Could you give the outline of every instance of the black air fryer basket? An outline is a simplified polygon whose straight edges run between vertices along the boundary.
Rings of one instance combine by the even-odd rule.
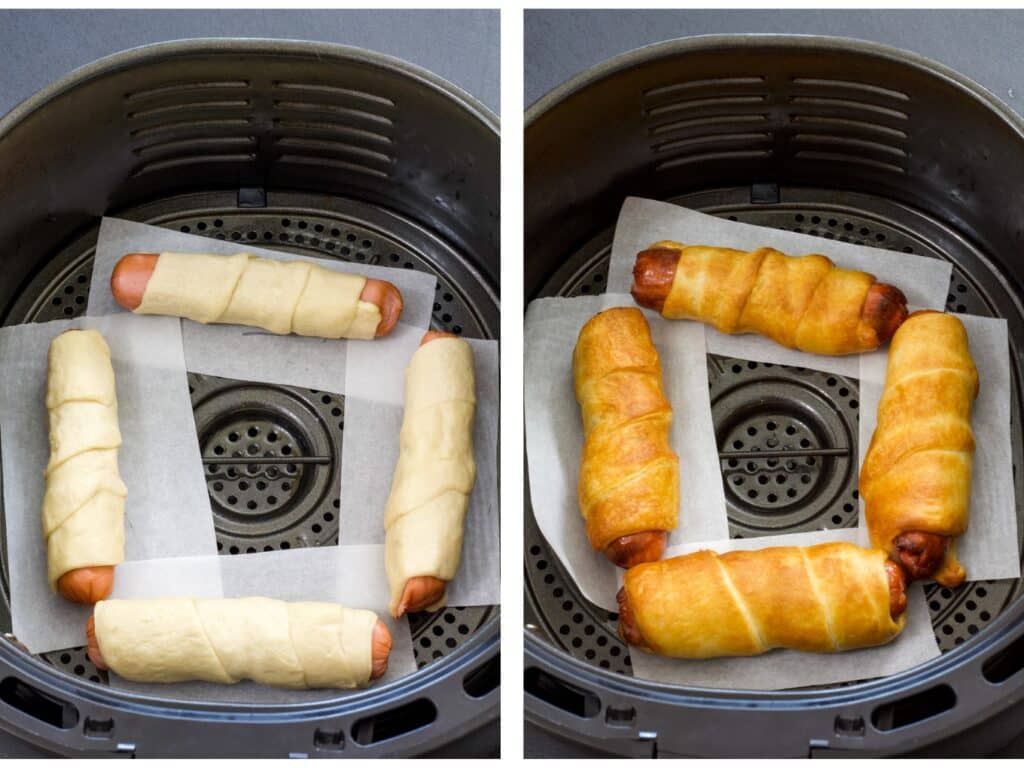
[[[593,295],[604,291],[614,223],[624,198],[631,195],[667,200],[730,219],[889,249],[894,260],[909,252],[953,262],[947,309],[1008,319],[1011,340],[1013,452],[1018,509],[1024,497],[1021,475],[1021,341],[1024,337],[1024,121],[989,93],[954,71],[913,54],[859,41],[796,36],[727,36],[678,40],[634,51],[590,70],[535,103],[526,119],[526,297]],[[904,753],[981,754],[1003,746],[1020,731],[1020,703],[1024,684],[1024,609],[1020,581],[970,582],[957,590],[928,586],[928,604],[942,656],[897,676],[820,688],[771,692],[687,688],[633,679],[629,650],[615,635],[617,616],[587,603],[550,550],[528,511],[526,527],[526,706],[528,723],[585,748],[630,755],[783,756]],[[742,440],[745,448],[765,448],[779,431],[800,437],[802,447],[849,447],[849,454],[780,462],[775,466],[722,461],[732,536],[748,536],[857,525],[857,382],[839,376],[710,356],[709,381],[718,446]],[[737,494],[733,476],[749,475],[743,494]]]
[[[432,326],[469,337],[497,338],[499,324],[498,275],[499,138],[496,118],[471,97],[436,76],[394,59],[356,49],[320,44],[263,40],[200,40],[157,45],[125,52],[78,70],[15,108],[0,123],[0,301],[5,325],[72,317],[84,312],[100,216],[107,214],[206,236],[346,261],[423,270],[439,278]],[[458,741],[472,751],[497,752],[498,607],[456,608],[411,617],[419,672],[393,683],[317,705],[244,706],[140,697],[113,690],[80,648],[31,657],[11,638],[5,557],[0,624],[7,635],[0,643],[0,727],[48,751],[65,754],[145,756],[367,756],[423,753]],[[213,456],[238,445],[261,454],[271,433],[280,454],[327,456],[325,463],[205,467],[221,555],[338,543],[339,452],[344,422],[343,395],[188,374],[202,455]]]

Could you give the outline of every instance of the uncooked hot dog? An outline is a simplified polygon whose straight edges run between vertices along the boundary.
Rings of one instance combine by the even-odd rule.
[[[412,577],[406,583],[397,609],[394,614],[396,619],[408,612],[415,612],[424,610],[441,598],[445,591],[447,582],[434,576],[425,575]],[[420,342],[421,347],[434,339],[450,337],[456,337],[453,333],[431,330],[425,333]]]
[[[372,645],[372,671],[371,678],[376,679],[384,675],[387,671],[389,655],[392,647],[392,638],[387,626],[378,620],[373,628]],[[107,670],[108,667],[104,661],[95,630],[95,616],[90,616],[87,623],[87,656],[99,670]]]
[[[133,311],[139,307],[142,302],[146,288],[156,266],[160,254],[150,253],[133,253],[126,255],[119,260],[111,276],[111,291],[116,301],[125,308]],[[403,308],[402,296],[396,286],[389,282],[368,277],[359,297],[361,301],[375,304],[380,309],[381,319],[376,331],[376,337],[387,335],[397,323]]]
[[[76,603],[93,604],[108,597],[111,593],[113,588],[115,567],[107,565],[80,568],[69,571],[60,577],[57,583],[58,592],[66,599]]]

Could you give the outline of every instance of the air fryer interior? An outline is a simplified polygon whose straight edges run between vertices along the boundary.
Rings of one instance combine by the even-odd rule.
[[[408,65],[351,48],[270,41],[190,41],[130,51],[82,69],[17,108],[0,125],[0,258],[4,276],[0,289],[5,325],[72,317],[84,313],[100,216],[107,214],[200,235],[325,258],[426,271],[438,279],[432,326],[472,338],[498,337],[498,139],[495,119],[455,88]],[[230,465],[210,462],[205,469],[221,555],[337,543],[344,395],[261,383],[258,369],[247,383],[188,373],[201,454],[212,459],[277,451],[281,464]],[[418,666],[455,654],[475,634],[497,634],[498,608],[474,606],[411,616]],[[57,673],[105,686],[107,681],[79,648],[43,655]],[[0,626],[11,631],[5,558]],[[297,456],[319,459],[310,463],[287,462]]]
[[[1020,411],[1021,403],[1021,203],[1024,199],[1024,144],[1019,121],[981,89],[925,61],[880,47],[818,38],[736,37],[683,41],[634,52],[595,69],[534,105],[528,118],[526,149],[526,290],[528,298],[604,293],[614,223],[627,195],[663,199],[729,219],[887,249],[895,259],[908,252],[953,262],[947,310],[1007,318],[1012,348],[1014,470],[1018,506],[1022,500]],[[857,525],[857,382],[840,376],[710,355],[709,385],[719,450],[822,447],[847,449],[836,456],[721,461],[732,536],[742,537]],[[526,536],[527,632],[599,670],[631,675],[629,650],[616,636],[617,617],[583,599],[528,513]],[[935,633],[943,654],[972,643],[1021,593],[1019,581],[971,582],[952,590],[932,585],[926,589]]]

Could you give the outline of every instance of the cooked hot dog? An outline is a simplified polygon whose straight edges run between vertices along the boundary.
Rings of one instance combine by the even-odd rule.
[[[668,532],[660,530],[642,532],[621,537],[610,543],[605,550],[606,557],[617,566],[626,569],[643,562],[651,562],[661,559],[668,537]]]
[[[438,601],[444,594],[447,582],[434,576],[415,576],[407,580],[397,608],[393,615],[396,619],[408,612],[416,612],[424,610]],[[433,340],[448,337],[455,338],[453,333],[431,330],[425,333],[420,342],[420,347]]]
[[[372,644],[372,671],[371,678],[376,679],[384,675],[387,671],[389,655],[392,647],[392,638],[387,626],[378,620],[373,629]],[[87,623],[87,656],[99,670],[107,670],[108,667],[104,661],[95,630],[95,616],[90,616]]]
[[[115,300],[125,308],[133,311],[139,307],[142,302],[146,288],[156,266],[160,254],[148,253],[134,253],[126,255],[119,260],[111,276],[111,290]],[[359,298],[362,301],[374,304],[380,309],[381,319],[376,330],[376,336],[380,337],[389,333],[397,323],[403,308],[403,301],[400,291],[392,283],[368,277]]]
[[[873,281],[863,294],[856,289],[874,278],[863,273],[836,270],[823,256],[793,258],[768,249],[747,253],[720,248],[661,243],[637,254],[631,291],[637,303],[671,318],[686,318],[706,321],[725,333],[759,332],[784,345],[822,354],[845,354],[868,351],[888,342],[907,317],[906,298],[898,288],[888,284]],[[677,269],[686,252],[691,252],[684,275],[695,278],[693,285],[675,286]],[[831,303],[815,304],[817,285],[826,285]],[[762,252],[767,252],[773,263],[768,270],[757,264],[764,264]],[[813,315],[813,319],[800,333],[801,321]],[[859,305],[849,306],[859,296],[864,297]],[[666,311],[670,295],[676,297]],[[771,291],[762,288],[771,282]]]
[[[929,579],[939,568],[946,554],[950,541],[950,537],[934,533],[922,531],[910,531],[895,537],[894,543],[900,563],[904,568],[911,580]]]
[[[618,632],[621,639],[631,646],[644,650],[652,650],[651,646],[641,631],[634,607],[631,603],[627,587],[623,586],[616,595],[619,615]],[[898,621],[907,609],[906,577],[901,567],[890,559],[885,559],[884,566],[887,579],[889,615],[893,621]],[[746,559],[761,557],[771,559],[770,549],[735,555],[741,558]],[[639,593],[640,599],[647,600],[658,599],[657,595],[644,590]],[[788,607],[779,604],[776,620],[782,621]],[[674,589],[667,572],[663,578],[670,580],[661,582],[662,589]],[[689,573],[690,577],[698,580],[703,577],[699,569]],[[699,584],[683,584],[684,590],[699,589]],[[673,604],[672,611],[685,611],[687,606]],[[658,565],[667,569],[672,567],[672,561],[663,561]],[[684,622],[689,627],[699,626],[699,620]],[[709,553],[697,553],[689,558],[707,557]],[[709,628],[710,633],[716,633],[719,627]],[[651,569],[651,565],[644,565],[639,568]],[[718,566],[711,573],[719,573]],[[851,551],[850,545],[841,545]],[[664,653],[655,647],[655,652]],[[674,558],[678,561],[686,558]],[[627,572],[627,584],[630,577]],[[861,550],[866,554],[868,550]]]
[[[108,597],[113,589],[115,567],[107,565],[80,568],[69,571],[60,577],[57,583],[57,590],[65,598],[76,603],[93,604]]]

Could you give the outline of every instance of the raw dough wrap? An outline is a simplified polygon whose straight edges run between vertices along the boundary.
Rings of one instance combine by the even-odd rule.
[[[890,616],[890,594],[885,552],[844,543],[829,543],[808,547],[779,547],[748,551],[737,550],[720,555],[707,550],[634,567],[625,573],[624,586],[631,610],[646,643],[656,654],[682,658],[702,658],[757,655],[778,647],[811,652],[833,652],[885,644],[899,634],[906,622],[905,612],[895,620]]]
[[[366,277],[331,270],[303,261],[281,261],[261,258],[242,253],[227,257],[209,254],[161,253],[135,313],[180,316],[202,323],[229,323],[259,327],[275,333],[331,338],[372,339],[381,320],[380,308],[359,298],[366,282]]]
[[[50,344],[46,403],[49,418],[50,458],[45,473],[45,489],[42,507],[42,525],[48,551],[48,580],[52,590],[63,574],[78,568],[118,564],[124,560],[124,508],[127,491],[118,471],[118,449],[121,439],[118,423],[114,374],[108,346],[100,333],[92,329],[68,331],[56,337]]]
[[[414,354],[406,374],[405,410],[400,436],[400,453],[385,511],[385,566],[391,590],[391,611],[396,611],[406,582],[414,576],[433,576],[446,582],[453,580],[458,568],[462,545],[464,518],[476,471],[473,451],[472,432],[476,398],[472,351],[468,343],[458,338],[437,338],[419,347]],[[445,605],[446,593],[427,610],[435,610]]]
[[[618,538],[648,531],[670,531],[677,527],[680,489],[679,461],[668,440],[673,410],[664,393],[660,362],[644,313],[634,308],[613,308],[597,314],[580,330],[573,361],[576,398],[581,408],[585,436],[578,483],[578,500],[591,546],[600,552]]]
[[[95,604],[95,635],[105,663],[121,677],[138,682],[168,683],[195,680],[231,684],[247,679],[267,685],[289,688],[353,688],[370,682],[372,668],[372,636],[377,617],[372,611],[346,608],[335,603],[287,602],[259,597],[229,599],[166,598],[145,600],[106,600]]]
[[[859,487],[865,503],[865,518],[873,545],[895,555],[894,539],[905,532],[920,531],[950,537],[949,546],[934,578],[943,586],[956,587],[967,577],[956,556],[956,541],[967,529],[975,441],[971,425],[972,406],[979,390],[979,379],[962,322],[954,316],[936,311],[913,314],[894,335],[888,357],[885,385],[878,408],[878,421],[861,470]]]

